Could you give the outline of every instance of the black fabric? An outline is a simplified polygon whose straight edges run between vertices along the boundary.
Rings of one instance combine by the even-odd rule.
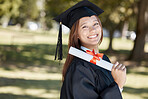
[[[67,10],[59,15],[60,16],[55,17],[54,20],[56,20],[58,22],[63,22],[61,23],[68,27],[71,28],[74,23],[79,19],[83,17],[95,15],[97,15],[97,16],[104,12],[104,11],[94,4],[88,1],[88,0],[84,0],[80,2],[78,2],[78,3]]]
[[[70,11],[72,12],[68,14],[68,21],[67,25],[70,29],[74,23],[79,19],[83,17],[95,15],[97,15],[95,12],[90,9],[86,7],[80,7],[82,8],[78,8],[72,11]]]
[[[63,53],[62,52],[62,24],[60,24],[59,31],[58,39],[56,48],[55,59],[55,61],[58,54],[58,60],[62,60]]]
[[[61,89],[61,94],[60,99],[122,99],[122,97],[119,89],[117,84],[116,83],[113,79],[110,71],[106,70],[91,63],[75,57],[72,62],[68,70],[67,71],[66,76]],[[110,62],[107,56],[105,55],[104,54],[103,59]]]

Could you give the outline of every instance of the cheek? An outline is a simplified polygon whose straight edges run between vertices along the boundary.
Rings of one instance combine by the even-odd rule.
[[[101,27],[99,27],[98,26],[97,31],[99,34],[100,37],[102,35],[101,31]]]
[[[87,37],[87,31],[82,30],[80,31],[79,31],[78,35],[80,39],[80,40]]]

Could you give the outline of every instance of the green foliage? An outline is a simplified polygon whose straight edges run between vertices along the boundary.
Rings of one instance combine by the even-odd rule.
[[[12,23],[21,23],[22,25],[24,24],[26,20],[37,20],[39,17],[39,10],[37,6],[37,0],[0,0],[0,17],[3,17],[1,16],[5,17],[10,18],[9,20],[8,18],[8,23],[10,19],[12,20],[10,21],[15,21]]]
[[[22,2],[22,0],[0,0],[0,16],[4,15],[15,16],[15,17],[19,15],[19,8]]]
[[[135,16],[134,10],[134,6],[135,7],[138,0],[98,0],[100,1],[96,0],[89,0],[91,1],[98,5],[101,8],[105,11],[102,15],[99,16],[102,22],[103,26],[104,26],[108,29],[110,30],[116,28],[117,25],[120,24],[121,25],[117,27],[119,28],[120,27],[121,29],[122,25],[122,24],[119,23],[123,23],[124,21],[128,21],[132,26],[129,27],[136,28],[134,24],[134,26],[133,27],[133,23],[135,24],[136,20],[134,17],[135,20],[130,20],[132,19],[134,19],[129,17],[134,16]]]
[[[71,6],[71,2],[72,2],[74,1],[66,0],[45,0],[46,2],[45,7],[46,15],[50,17],[54,17],[58,15],[62,12],[64,11]]]
[[[17,22],[21,24],[22,26],[26,23],[25,22],[32,20],[37,20],[39,16],[39,10],[37,6],[37,0],[24,0],[19,9],[20,14],[19,15],[17,18]]]
[[[52,21],[51,21],[53,17],[57,16],[59,14],[64,11],[66,6],[67,2],[64,2],[67,0],[45,0],[46,4],[45,2],[45,6],[46,20],[45,21],[48,28],[51,28],[52,26]]]
[[[58,15],[81,0],[45,0],[43,4],[44,4],[44,9],[39,9],[41,8],[37,6],[37,2],[40,0],[0,0],[0,17],[3,17],[1,16],[6,15],[13,19],[16,23],[21,23],[22,25],[24,24],[26,20],[39,20],[41,10],[45,10],[45,14],[46,14],[45,18],[45,22],[47,26],[47,27],[51,28],[52,26],[52,21],[50,20],[54,19],[52,18]],[[89,1],[94,3],[104,10],[105,12],[99,16],[102,22],[103,26],[110,30],[116,28],[117,25],[120,24],[118,28],[122,28],[122,23],[124,23],[124,21],[128,21],[130,26],[129,25],[130,30],[134,30],[136,27],[136,15],[134,12],[135,9],[137,5],[135,4],[140,0],[89,0]]]
[[[120,27],[121,29],[122,25],[121,23],[125,22],[123,21],[127,21],[131,22],[129,24],[131,25],[130,28],[135,29],[136,27],[135,25],[136,19],[135,17],[133,21],[133,18],[129,18],[132,16],[135,16],[134,9],[134,8],[136,5],[136,3],[140,0],[88,0],[91,2],[97,5],[105,11],[104,13],[99,16],[102,22],[103,26],[110,30],[116,28],[118,24],[121,24],[117,27],[119,28]],[[47,23],[49,23],[49,20],[47,19],[50,19],[58,15],[62,12],[64,11],[78,2],[82,0],[45,0],[46,4],[45,3],[46,20],[48,20]]]
[[[24,0],[22,4],[21,5],[20,10],[19,8],[20,16],[21,18],[28,19],[37,19],[39,15],[39,10],[37,6],[37,0]]]

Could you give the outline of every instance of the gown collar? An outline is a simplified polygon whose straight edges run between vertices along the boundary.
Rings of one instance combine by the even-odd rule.
[[[83,46],[79,47],[84,51],[86,52],[86,50],[88,50],[93,51]]]
[[[96,74],[100,73],[101,70],[103,74],[104,73],[106,77],[105,78],[107,77],[111,83],[112,81],[113,83],[113,79],[111,75],[111,72],[109,72],[106,70],[100,67],[96,66],[92,66],[92,67],[96,72],[99,72]],[[84,51],[86,52],[86,50],[88,50],[93,51],[83,46],[79,47]],[[107,60],[105,59],[104,58],[103,56],[103,59],[104,60]],[[106,81],[106,80],[107,79],[103,80]],[[100,71],[98,71],[98,70],[99,70]]]
[[[83,46],[79,47],[84,51],[86,52],[86,50],[88,50],[93,51]],[[95,54],[97,54],[96,51]],[[98,51],[98,53],[99,53],[99,52]]]

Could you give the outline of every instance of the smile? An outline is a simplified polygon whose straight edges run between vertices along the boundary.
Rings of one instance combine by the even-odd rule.
[[[98,34],[93,35],[89,36],[86,38],[92,39],[98,37]]]

